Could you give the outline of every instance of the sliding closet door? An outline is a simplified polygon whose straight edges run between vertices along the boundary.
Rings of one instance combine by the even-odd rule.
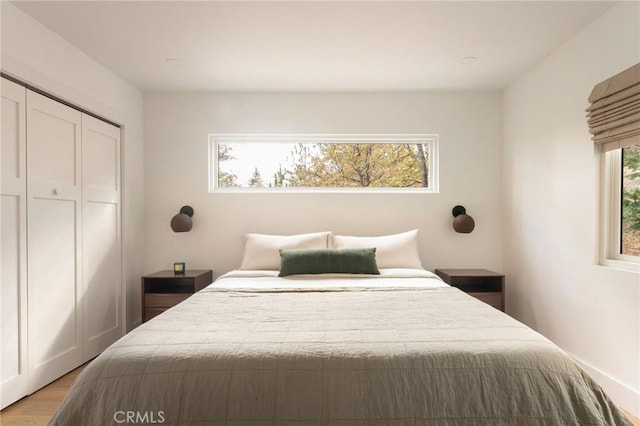
[[[24,87],[2,78],[1,99],[2,120],[1,161],[2,172],[1,199],[1,282],[0,311],[1,315],[0,372],[1,383],[0,394],[0,409],[26,395],[28,389],[27,350],[27,298],[26,255],[26,112],[25,102],[26,91]]]
[[[32,392],[82,363],[81,254],[82,250],[81,215],[81,112],[27,90],[27,187],[28,203],[27,207],[28,245],[28,316],[30,387]]]
[[[82,122],[83,240],[83,296],[84,328],[84,361],[89,360],[97,355],[122,335],[121,300],[120,209],[120,129],[87,115],[82,115]]]

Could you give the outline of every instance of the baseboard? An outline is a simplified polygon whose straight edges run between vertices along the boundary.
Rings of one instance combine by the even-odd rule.
[[[640,392],[635,390],[593,366],[583,361],[571,353],[575,361],[600,385],[616,404],[636,417],[640,417]]]

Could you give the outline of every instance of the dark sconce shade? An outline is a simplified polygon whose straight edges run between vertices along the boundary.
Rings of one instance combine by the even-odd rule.
[[[466,209],[462,206],[458,205],[453,208],[452,213],[454,217],[453,223],[453,227],[456,232],[461,233],[470,233],[474,230],[475,224],[474,219],[470,216],[466,214]]]
[[[177,214],[172,218],[170,223],[171,229],[175,232],[189,232],[192,228],[193,223],[191,219],[194,213],[193,207],[188,206],[183,206],[180,210],[179,214]]]

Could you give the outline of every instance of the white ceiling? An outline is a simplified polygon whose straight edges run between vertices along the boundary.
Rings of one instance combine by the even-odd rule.
[[[254,2],[174,1],[14,1],[18,7],[128,81],[145,91],[303,91],[480,90],[501,88],[533,66],[610,8],[615,3],[591,1],[435,2],[364,1],[348,2],[324,1]],[[461,64],[461,59],[469,55],[479,58],[474,64]],[[165,63],[170,58],[179,60],[180,66]]]

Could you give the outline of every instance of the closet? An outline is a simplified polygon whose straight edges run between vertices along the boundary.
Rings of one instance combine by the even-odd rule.
[[[121,190],[120,153],[120,128],[3,78],[2,83],[2,170],[1,227],[2,288],[0,307],[2,324],[1,347],[1,408],[31,393],[94,357],[121,336],[124,330],[122,320],[120,194]]]

